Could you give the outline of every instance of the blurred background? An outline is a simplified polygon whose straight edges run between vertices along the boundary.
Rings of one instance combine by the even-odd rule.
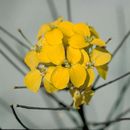
[[[19,58],[22,59],[27,51],[27,49],[19,44],[16,40],[12,39],[11,37],[4,33],[3,28],[5,29],[20,40],[27,45],[28,44],[21,36],[17,30],[20,28],[32,43],[35,43],[36,39],[37,32],[39,28],[43,23],[50,22],[57,18],[58,16],[62,16],[66,19],[70,19],[74,22],[85,22],[95,27],[98,32],[99,32],[102,39],[106,40],[111,37],[112,39],[108,45],[108,49],[111,53],[118,46],[124,36],[130,29],[130,0],[90,0],[33,0],[0,0],[0,50],[6,54],[12,61],[26,73],[28,71],[24,66],[15,56],[18,55]],[[14,86],[23,86],[23,76],[15,67],[11,65],[5,57],[0,53],[0,128],[6,129],[13,128],[22,129],[21,125],[17,122],[10,108],[10,105],[15,104],[20,104],[43,107],[55,107],[59,105],[45,94],[41,89],[38,94],[34,94],[29,91],[25,89],[14,90]],[[130,93],[129,85],[130,76],[126,77],[126,78],[116,82],[98,91],[93,98],[89,106],[86,106],[86,116],[89,121],[103,121],[107,120],[113,105],[120,95],[122,95],[121,101],[117,108],[114,111],[110,117],[112,119],[125,110],[130,107],[130,101],[129,103]],[[79,117],[75,112],[61,111],[40,111],[28,110],[19,108],[15,108],[21,120],[25,124],[30,128],[38,128],[36,129],[45,128],[43,129],[52,128],[72,128],[82,124],[82,123]],[[130,39],[129,37],[110,64],[109,69],[108,77],[106,81],[100,79],[97,86],[113,79],[130,71],[130,62],[129,58],[130,54]],[[130,129],[130,122],[126,121],[124,122],[117,123],[108,128],[110,130],[126,130]],[[63,102],[69,105],[72,101],[70,95],[65,92],[60,92],[56,94]],[[69,117],[70,114],[74,116],[79,123],[79,124],[73,122]],[[7,49],[9,48],[14,52],[13,54]],[[128,83],[124,90],[123,88],[125,83]],[[125,95],[121,93],[125,91]],[[128,113],[126,117],[130,117]]]

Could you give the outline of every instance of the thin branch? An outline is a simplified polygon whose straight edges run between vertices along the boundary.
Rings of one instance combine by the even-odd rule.
[[[6,34],[7,35],[18,43],[22,46],[29,50],[31,48],[29,46],[24,43],[15,36],[13,35],[4,28],[1,26],[0,25],[0,30]]]
[[[108,38],[108,41],[107,39],[106,44],[108,44],[112,39],[113,38]]]
[[[49,7],[51,15],[53,19],[53,20],[57,19],[58,15],[57,9],[55,5],[53,0],[46,0],[47,3]]]
[[[19,123],[20,125],[21,123],[21,127],[22,125],[24,129],[25,128],[27,130],[28,130],[30,129],[21,122],[23,121],[21,121],[16,113],[13,105],[10,106],[14,115],[16,119]]]
[[[127,76],[130,75],[130,72],[129,72],[125,73],[125,74],[121,76],[116,78],[116,79],[110,81],[95,88],[92,89],[95,91],[96,91],[102,88],[115,82],[121,79],[122,79]]]
[[[26,89],[28,87],[24,86],[15,86],[14,89]]]
[[[71,110],[75,111],[77,110],[73,108],[68,106],[69,107],[60,107],[54,108],[50,108],[46,107],[48,108],[44,107],[35,107],[31,106],[21,105],[18,104],[16,107],[28,109],[35,110],[51,110],[55,111],[62,110],[68,110],[66,111]]]
[[[116,48],[112,54],[112,60],[114,58],[117,53],[126,41],[130,35],[130,31],[128,31],[125,36],[124,36],[122,40]],[[99,80],[100,78],[100,76],[98,75],[93,85],[93,89]],[[111,62],[110,61],[110,63],[111,63]]]
[[[13,59],[10,59],[0,48],[0,54],[2,54],[5,59],[7,59],[8,62],[16,69],[23,75],[25,75],[25,72],[16,64],[11,60]]]
[[[130,118],[118,118],[120,119],[110,120],[112,121],[100,122],[88,122],[89,125],[97,126],[98,125],[104,125],[116,123],[122,121],[130,121]]]
[[[111,108],[110,112],[109,113],[107,118],[106,119],[106,120],[110,120],[111,117],[117,109],[124,98],[125,94],[125,93],[129,87],[130,81],[130,80],[129,78],[126,84],[123,85],[125,86],[120,87],[123,89],[121,89],[118,97],[117,98],[117,99]]]
[[[130,108],[127,109],[127,110],[119,114],[116,118],[117,119],[122,117],[129,113],[130,113]]]
[[[68,106],[61,101],[54,95],[52,94],[46,93],[47,95],[57,102],[60,106],[66,107]]]
[[[71,9],[71,0],[66,0],[67,7],[68,19],[69,20],[71,21],[72,20]]]
[[[130,35],[130,31],[128,31],[126,35],[124,37],[120,43],[117,47],[112,54],[113,57],[115,57],[115,56],[122,46],[126,41]]]
[[[23,63],[23,58],[20,56],[14,51],[13,50],[2,38],[0,38],[0,42],[9,52],[10,50],[10,52],[21,64],[25,66],[24,61]],[[27,67],[26,66],[26,68],[27,68]]]
[[[116,120],[120,119],[121,118],[126,115],[126,114],[130,112],[130,108],[125,111],[119,114],[115,119]],[[105,124],[106,125],[102,128],[99,129],[102,130],[103,130],[111,125],[111,123],[109,123]]]
[[[32,47],[33,45],[29,39],[25,36],[21,29],[18,29],[18,31],[20,34],[28,44]]]
[[[53,94],[45,93],[56,102],[60,105],[59,106],[66,107],[68,106],[61,101],[54,95]],[[74,123],[78,124],[78,123],[74,116],[70,113],[66,113],[71,119]]]

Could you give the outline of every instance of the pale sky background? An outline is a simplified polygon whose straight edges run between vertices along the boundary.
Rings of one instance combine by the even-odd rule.
[[[100,34],[102,39],[106,40],[110,37],[112,37],[112,41],[109,43],[108,48],[111,53],[120,42],[124,36],[130,29],[130,1],[128,0],[75,0],[71,0],[71,13],[73,22],[80,22],[78,21],[86,22],[90,24],[95,27]],[[52,11],[59,16],[63,16],[66,20],[68,18],[67,11],[66,0],[0,0],[0,25],[17,37],[26,44],[27,44],[17,31],[18,28],[21,28],[26,35],[31,41],[31,42],[35,43],[36,39],[36,35],[39,28],[43,23],[52,21],[56,15],[53,18]],[[44,94],[41,89],[38,94],[34,94],[27,90],[14,90],[13,87],[23,85],[23,77],[0,53],[0,126],[4,129],[15,128],[22,128],[15,118],[10,108],[10,104],[20,104],[36,106],[47,107],[54,107],[58,106],[55,102]],[[18,108],[15,108],[19,116],[24,123],[30,128],[67,128],[71,128],[76,126],[69,118],[64,111],[57,112],[47,111],[40,111],[26,110]],[[130,77],[129,77],[115,83],[105,88],[98,91],[93,98],[89,106],[86,106],[86,116],[89,121],[105,121],[108,114],[113,104],[116,100],[121,89]],[[106,81],[101,80],[97,84],[101,84],[111,80],[129,71],[130,71],[130,62],[129,58],[130,54],[130,39],[129,37],[123,46],[120,51],[113,60],[110,65],[108,77]],[[27,50],[9,37],[0,30],[0,37],[18,54],[23,58]],[[130,89],[128,88],[122,102],[114,114],[113,117],[130,107]],[[127,122],[118,123],[109,128],[109,130],[126,130],[130,129],[130,122],[126,121]],[[0,50],[4,51],[14,62],[26,72],[27,72],[25,68],[1,43],[1,39],[0,42]],[[70,104],[71,100],[70,95],[62,92],[57,94],[59,98],[68,104]],[[72,113],[80,123],[81,123],[80,119],[77,114]],[[54,3],[57,13],[54,12],[52,2]],[[126,117],[130,117],[129,113]]]

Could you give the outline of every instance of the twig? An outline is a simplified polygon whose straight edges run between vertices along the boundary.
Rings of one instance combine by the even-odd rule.
[[[16,119],[19,123],[19,125],[20,123],[22,127],[23,125],[23,128],[26,128],[24,129],[29,130],[29,128],[23,124],[21,120],[19,118],[16,113],[13,105],[10,106],[14,115]]]
[[[10,51],[11,54],[23,65],[27,68],[24,63],[23,60],[24,59],[20,56],[14,51],[13,50],[1,37],[0,39],[0,43],[9,51]]]
[[[128,113],[130,113],[130,108],[128,108],[128,109],[117,116],[116,119],[120,118],[124,116]]]
[[[55,5],[53,0],[46,0],[46,1],[48,4],[52,18],[53,18],[53,20],[57,19],[58,15],[58,13]]]
[[[11,52],[13,56],[17,58],[18,60],[22,62],[22,57],[18,56],[20,55],[17,55],[16,51],[15,53],[12,48],[1,38],[0,37],[0,42],[5,48]]]
[[[25,40],[30,46],[34,46],[33,45],[29,39],[25,36],[21,29],[18,29],[18,31]]]
[[[4,57],[6,59],[7,59],[10,64],[15,68],[23,75],[25,75],[25,72],[17,65],[11,60],[13,59],[10,59],[1,49],[0,52]]]
[[[28,87],[24,86],[15,86],[14,89],[26,89]]]
[[[124,85],[120,91],[119,95],[117,99],[111,108],[110,112],[109,113],[107,118],[106,119],[106,120],[110,120],[111,117],[114,113],[116,109],[117,111],[117,109],[119,106],[122,100],[124,99],[125,93],[127,90],[129,86],[130,80],[129,78],[128,81],[125,85]]]
[[[67,7],[68,19],[69,20],[71,21],[72,20],[71,9],[71,0],[66,0]]]
[[[115,119],[116,120],[120,119],[121,118],[126,115],[126,114],[130,112],[130,108],[125,111],[119,114]],[[111,125],[111,123],[107,123],[109,124],[104,124],[106,125],[102,128],[99,129],[102,130],[103,130]]]
[[[46,93],[47,95],[57,102],[60,106],[66,107],[68,106],[61,101],[54,95],[52,94]]]
[[[130,31],[128,31],[122,40],[116,48],[112,54],[112,58],[114,58],[117,53],[123,45],[130,35]],[[98,75],[93,85],[93,89],[99,80],[100,78],[100,76]],[[111,62],[110,61],[110,63],[111,63]]]
[[[112,39],[113,38],[108,38],[108,41],[107,39],[106,44],[108,44]]]
[[[55,95],[47,93],[46,94],[56,102],[60,105],[58,106],[67,107],[67,105],[58,99]],[[74,123],[78,124],[78,123],[74,116],[70,113],[66,113]]]
[[[24,105],[19,105],[19,103],[16,107],[28,109],[35,110],[52,110],[56,111],[61,110],[71,110],[75,111],[77,110],[73,108],[68,106],[69,107],[61,107],[53,108],[39,107],[28,106]]]
[[[109,125],[117,122],[124,121],[130,121],[130,118],[118,118],[120,119],[110,120],[112,121],[100,122],[88,122],[89,125],[97,126],[98,125],[108,125],[109,123]]]
[[[1,26],[0,25],[0,30],[6,34],[14,40],[24,47],[29,50],[31,48],[29,46],[24,43],[15,36],[13,35],[4,28]]]
[[[122,46],[128,38],[130,35],[130,31],[128,31],[126,35],[124,37],[120,43],[114,51],[112,55],[114,58],[115,56]]]
[[[115,82],[129,75],[130,75],[130,72],[129,72],[125,73],[125,74],[121,76],[116,78],[116,79],[110,81],[95,88],[92,89],[95,91],[96,91],[102,88]]]
[[[83,108],[83,104],[78,111],[79,114],[82,120],[83,124],[83,130],[89,130],[89,128],[88,128],[86,120],[85,115]]]

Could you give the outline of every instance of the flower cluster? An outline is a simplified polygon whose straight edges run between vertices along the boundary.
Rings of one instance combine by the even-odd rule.
[[[26,64],[30,69],[31,71],[27,73],[24,79],[24,82],[28,89],[34,92],[37,92],[41,86],[45,86],[44,87],[48,93],[51,93],[60,90],[68,89],[73,98],[73,104],[75,108],[79,108],[80,105],[84,104],[88,104],[91,98],[94,93],[91,87],[94,81],[95,74],[94,69],[95,68],[101,77],[105,79],[107,74],[108,68],[108,63],[111,59],[111,55],[106,49],[106,43],[101,39],[100,39],[99,35],[93,27],[81,22],[82,23],[73,23],[69,21],[65,21],[61,18],[58,18],[56,21],[42,25],[38,33],[37,38],[37,42],[34,46],[26,55],[24,60]]]

